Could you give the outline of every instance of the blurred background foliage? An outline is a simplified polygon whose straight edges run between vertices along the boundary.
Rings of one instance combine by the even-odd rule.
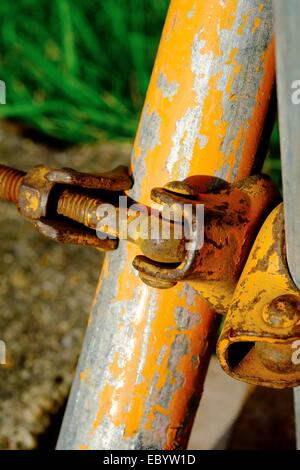
[[[280,140],[278,122],[276,122],[271,138],[270,142],[268,158],[266,159],[263,170],[263,171],[269,175],[281,190],[282,184],[281,171],[280,148]]]
[[[144,99],[169,0],[16,0],[1,0],[0,7],[1,26],[0,41],[0,68],[1,79],[7,83],[7,106],[0,107],[0,116],[17,118],[49,136],[71,143],[84,143],[106,138],[131,138],[135,133],[137,119]]]
[[[0,78],[7,83],[7,106],[0,106],[0,118],[11,118],[19,121],[47,136],[69,144],[80,144],[106,139],[131,139],[135,134],[138,118],[145,95],[169,0],[51,0],[1,0],[0,13],[2,20],[0,35]],[[279,139],[277,126],[272,136],[271,153],[264,169],[280,182]]]

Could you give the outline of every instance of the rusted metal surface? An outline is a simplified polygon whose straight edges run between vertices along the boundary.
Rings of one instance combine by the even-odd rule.
[[[163,238],[163,219],[161,214],[156,210],[152,215],[150,207],[144,206],[145,214],[142,214],[138,211],[131,211],[129,207],[123,209],[123,216],[126,220],[126,227],[135,220],[139,219],[139,223],[136,224],[132,234],[129,230],[123,231],[123,238],[139,246],[142,252],[153,260],[165,263],[179,263],[185,258],[185,242],[184,238],[175,238],[174,221],[170,220],[169,238]],[[105,201],[98,198],[89,196],[70,189],[65,189],[62,193],[58,201],[57,212],[90,228],[106,234],[117,239],[120,237],[120,225],[122,221],[117,224],[101,226],[100,231],[99,226],[103,215],[99,213],[99,209]],[[153,222],[153,218],[157,218],[158,238],[153,238],[151,234],[151,222]],[[119,216],[120,208],[114,201],[111,205],[115,211],[116,218]],[[144,233],[140,234],[140,229],[143,224],[147,227]]]
[[[48,180],[56,184],[76,186],[80,188],[84,188],[105,191],[103,190],[110,191],[121,192],[130,189],[132,185],[132,181],[128,174],[128,167],[121,165],[111,171],[101,174],[95,175],[76,171],[69,168],[55,169],[51,170],[47,176]]]
[[[42,218],[46,218],[48,216],[51,209],[51,198],[55,184],[47,179],[47,175],[50,169],[45,166],[40,165],[29,171],[24,177],[19,189],[18,202],[18,207],[21,214],[26,218],[33,220],[38,220]]]
[[[77,227],[74,225],[66,222],[54,220],[49,220],[45,221],[39,220],[34,222],[34,226],[40,233],[40,234],[53,241],[63,244],[69,244],[80,245],[106,251],[112,251],[118,248],[118,241],[109,239],[105,240],[100,240],[94,231],[81,227]]]
[[[100,239],[96,233],[97,223],[96,212],[98,208],[104,201],[84,193],[83,189],[89,189],[105,191],[112,193],[128,189],[133,185],[125,166],[119,167],[109,172],[98,175],[91,175],[74,171],[70,169],[63,169],[55,170],[41,165],[32,169],[26,174],[20,171],[1,165],[0,170],[0,198],[17,204],[20,212],[23,216],[33,222],[38,231],[45,236],[57,242],[90,246],[107,251],[116,249],[118,245],[118,239]],[[72,223],[72,221],[85,225],[87,228]],[[76,189],[65,189],[66,186]],[[66,219],[59,218],[62,214]]]
[[[257,232],[264,219],[281,199],[280,193],[267,176],[260,175],[249,177],[231,185],[220,178],[204,176],[192,177],[182,182],[175,181],[166,184],[164,188],[156,188],[151,191],[151,198],[155,203],[177,209],[183,215],[186,206],[192,208],[193,218],[191,225],[196,226],[196,210],[200,204],[205,208],[205,224],[200,227],[204,243],[198,246],[197,233],[191,234],[195,238],[187,240],[184,230],[178,235],[182,238],[175,238],[174,221],[168,220],[172,229],[167,234],[170,238],[164,238],[162,225],[164,213],[156,210],[155,215],[151,214],[151,208],[143,206],[147,211],[142,220],[147,223],[147,230],[143,237],[139,234],[140,223],[135,226],[137,233],[126,238],[140,246],[143,255],[136,256],[132,264],[139,272],[141,279],[151,287],[163,289],[174,287],[178,281],[196,280],[192,287],[219,313],[224,315],[229,308],[236,285],[247,258]],[[76,172],[70,169],[54,170],[38,165],[21,178],[17,202],[22,216],[34,221],[37,230],[50,239],[63,243],[72,243],[112,250],[117,248],[120,227],[105,226],[105,232],[116,239],[99,240],[96,233],[101,217],[98,210],[105,202],[105,197],[101,199],[97,190],[109,190],[110,194],[130,186],[131,182],[125,170],[121,169],[122,177],[119,181],[119,169],[99,177]],[[152,238],[151,227],[152,217],[157,217],[158,237]],[[127,207],[125,211],[127,224],[140,215],[132,215]],[[83,192],[82,188],[93,189],[93,195]],[[115,202],[112,206],[117,213],[121,210]],[[72,220],[84,226],[88,229],[72,224]],[[6,191],[7,186],[3,177],[3,186]],[[10,179],[13,189],[15,183]],[[184,224],[180,216],[180,225]],[[58,216],[65,216],[63,220]],[[189,242],[189,249],[185,249]]]
[[[167,183],[164,189],[157,188],[151,191],[151,197],[154,202],[172,208],[176,207],[184,216],[185,205],[193,208],[195,213],[199,204],[205,206],[205,246],[197,246],[196,236],[188,241],[182,229],[179,238],[175,238],[175,222],[170,214],[167,238],[163,232],[164,213],[157,210],[152,214],[150,207],[142,206],[145,211],[142,222],[147,225],[146,233],[140,234],[141,221],[135,225],[135,234],[127,232],[127,240],[139,245],[144,256],[135,257],[134,264],[144,281],[154,287],[165,288],[174,286],[177,281],[195,279],[209,283],[203,288],[197,283],[197,289],[206,300],[220,313],[221,304],[223,314],[227,310],[233,290],[252,243],[254,234],[263,218],[276,204],[281,197],[272,182],[266,176],[252,176],[231,186],[225,181],[215,177],[200,176],[188,178],[188,181]],[[96,232],[103,217],[98,210],[107,203],[112,195],[110,206],[119,214],[118,200],[115,193],[122,196],[124,189],[131,187],[131,181],[125,168],[119,168],[104,175],[95,176],[77,172],[71,169],[62,169],[54,170],[44,166],[36,166],[25,175],[15,170],[6,168],[2,180],[3,194],[8,191],[7,179],[11,184],[13,194],[18,187],[18,195],[14,195],[21,214],[34,222],[35,226],[42,234],[51,239],[63,243],[76,243],[111,250],[117,248],[120,230],[119,223],[115,226],[105,225],[102,230],[115,239],[98,240]],[[141,216],[139,212],[132,212],[128,206],[125,210],[126,225]],[[157,233],[153,238],[152,233],[153,218],[156,218]],[[91,230],[72,224],[73,220]],[[194,244],[194,248],[185,249],[187,243]],[[8,193],[6,199],[10,200],[12,196]],[[84,190],[93,190],[91,194]],[[175,263],[181,265],[176,269]],[[183,225],[181,217],[179,225]],[[228,299],[224,299],[225,292]]]
[[[2,199],[11,202],[16,203],[18,202],[19,192],[20,186],[23,180],[25,173],[21,171],[10,168],[4,165],[0,165],[0,199]]]
[[[167,291],[154,289],[142,283],[131,263],[139,250],[136,246],[120,242],[119,250],[107,255],[60,436],[57,449],[164,449],[185,448],[202,390],[212,343],[215,339],[216,315],[202,300],[190,283],[180,284]],[[274,81],[274,47],[272,35],[271,1],[241,0],[172,0],[144,108],[132,156],[132,168],[135,184],[129,194],[134,200],[150,205],[150,191],[154,186],[163,187],[168,181],[183,180],[192,175],[212,175],[230,182],[249,176],[256,162],[256,155]]]
[[[256,240],[235,292],[218,345],[218,356],[223,369],[233,377],[255,384],[276,388],[294,387],[300,384],[300,365],[293,362],[293,342],[300,339],[300,294],[291,277],[287,265],[285,247],[285,238],[283,216],[283,205],[281,204],[273,211],[264,224]]]
[[[133,263],[135,268],[139,271],[141,279],[153,287],[166,288],[173,287],[178,281],[195,280],[193,287],[218,313],[225,314],[229,308],[236,285],[260,226],[266,216],[280,201],[281,197],[275,186],[268,177],[260,175],[247,178],[237,183],[230,185],[215,178],[200,177],[193,182],[200,192],[197,197],[187,199],[175,193],[176,187],[175,183],[167,185],[167,189],[153,189],[151,195],[154,202],[172,207],[176,205],[193,204],[195,210],[198,204],[204,204],[204,244],[193,250],[186,251],[185,259],[179,266],[159,264],[143,256],[137,256]],[[221,189],[211,190],[218,185]]]
[[[120,212],[117,195],[122,195],[124,190],[131,187],[132,181],[124,167],[118,168],[110,172],[97,176],[81,173],[68,169],[62,169],[54,170],[44,166],[37,166],[26,174],[10,168],[4,167],[0,172],[1,182],[0,191],[3,199],[16,202],[22,215],[33,222],[38,231],[43,235],[57,242],[91,246],[108,251],[117,249],[120,230],[119,223],[114,226],[106,225],[102,228],[106,238],[99,238],[99,224],[104,217],[98,211],[103,206],[109,205],[115,210],[116,216]],[[145,234],[139,234],[140,222],[136,226],[136,233],[131,235],[129,231],[125,234],[127,240],[140,246],[142,252],[153,260],[165,263],[179,263],[185,258],[185,238],[175,238],[175,222],[170,220],[169,239],[163,238],[163,218],[159,211],[151,212],[151,208],[144,206],[145,214],[141,216],[139,211],[132,211],[127,207],[125,211],[126,225],[141,217],[148,228]],[[151,238],[151,223],[154,217],[157,219],[158,238]],[[79,225],[75,225],[71,222],[76,221]],[[180,187],[184,187],[184,183],[180,183]],[[91,193],[84,190],[92,190]]]

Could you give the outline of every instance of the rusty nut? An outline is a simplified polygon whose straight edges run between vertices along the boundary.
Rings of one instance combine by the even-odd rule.
[[[43,217],[46,217],[48,206],[50,193],[51,193],[55,183],[48,180],[46,175],[52,170],[44,165],[39,165],[29,171],[24,178],[20,188],[18,206],[20,213],[25,217],[29,219],[38,220]]]

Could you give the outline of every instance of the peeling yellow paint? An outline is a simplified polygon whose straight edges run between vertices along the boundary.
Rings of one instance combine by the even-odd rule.
[[[255,18],[254,23],[252,30],[252,34],[253,32],[254,34],[259,27],[261,23],[261,19],[259,18]]]
[[[242,35],[249,19],[250,18],[246,15],[243,15],[243,20],[239,27],[237,31],[238,35]]]
[[[216,59],[221,58],[220,33],[233,28],[239,0],[227,0],[225,9],[219,0],[204,1],[186,0],[174,0],[171,4],[152,78],[146,99],[144,113],[160,117],[159,138],[156,145],[148,149],[146,154],[141,140],[142,122],[139,128],[134,148],[134,159],[131,170],[136,171],[140,164],[144,165],[144,176],[141,183],[139,202],[149,205],[152,186],[162,186],[172,179],[177,179],[181,170],[180,166],[189,158],[187,176],[203,174],[213,175],[227,164],[228,170],[226,177],[229,181],[236,167],[238,179],[248,176],[251,171],[274,80],[274,50],[272,44],[261,59],[264,75],[250,120],[236,132],[230,150],[225,153],[221,146],[231,124],[224,118],[223,98],[225,94],[231,94],[234,81],[241,72],[241,65],[237,59],[238,48],[234,47],[228,54],[227,63],[233,67],[222,90],[219,84],[223,77],[223,69],[210,76],[207,93],[203,100],[203,115],[189,157],[185,148],[186,130],[183,131],[179,141],[180,157],[169,171],[166,166],[167,159],[171,152],[177,128],[187,113],[193,113],[199,103],[199,93],[196,88],[196,70],[192,68],[191,53],[196,51]],[[98,395],[98,410],[90,431],[90,438],[107,418],[116,427],[124,426],[124,439],[131,439],[139,432],[152,433],[157,413],[170,420],[164,449],[172,449],[176,444],[176,434],[185,421],[191,403],[195,397],[200,397],[209,355],[209,335],[214,326],[215,313],[196,295],[188,311],[200,319],[189,330],[179,330],[174,313],[177,307],[187,308],[187,299],[184,285],[179,285],[168,291],[157,291],[141,284],[140,280],[129,266],[140,250],[131,244],[128,248],[125,268],[119,277],[115,302],[119,305],[135,304],[135,314],[130,326],[132,342],[130,346],[130,357],[115,354],[109,365],[108,376]],[[171,84],[174,80],[179,84],[176,96],[171,100],[164,99],[157,86],[158,77],[162,72]],[[173,368],[172,361],[172,348],[176,338],[179,334],[188,347],[184,350]],[[164,407],[156,401],[164,390],[171,391]],[[199,136],[206,136],[205,148],[200,148]],[[242,146],[242,161],[237,163],[237,150]],[[107,278],[109,265],[105,263],[102,280]],[[193,16],[187,19],[187,15],[195,4]],[[149,332],[147,344],[143,336],[148,327]],[[122,308],[118,312],[122,326]],[[165,351],[163,358],[159,356],[164,347]],[[229,99],[233,101],[237,98],[232,95]],[[149,323],[149,314],[153,315]],[[257,23],[257,30],[262,25]]]

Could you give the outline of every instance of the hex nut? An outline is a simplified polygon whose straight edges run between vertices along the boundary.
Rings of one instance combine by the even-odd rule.
[[[43,217],[46,217],[47,213],[49,197],[52,190],[56,183],[48,181],[47,174],[52,170],[45,166],[40,165],[35,167],[26,174],[20,188],[18,206],[20,212],[25,218],[37,220]]]

